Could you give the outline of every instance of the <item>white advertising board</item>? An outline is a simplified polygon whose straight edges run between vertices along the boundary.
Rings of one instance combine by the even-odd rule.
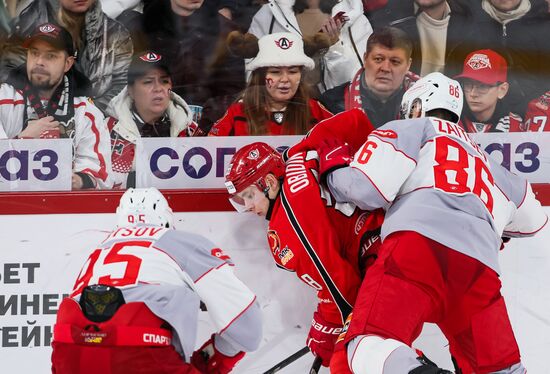
[[[0,141],[0,192],[19,191],[71,191],[72,161],[72,139],[5,139]]]
[[[232,156],[240,147],[258,141],[262,141],[279,148],[296,144],[302,136],[279,136],[277,137],[219,137],[197,138],[147,138],[138,143],[136,163],[136,179],[137,187],[145,187],[154,186],[160,189],[203,188],[224,188],[223,178]],[[476,142],[496,160],[513,172],[523,176],[533,183],[550,183],[550,133],[524,133],[484,134],[470,134]]]
[[[283,149],[296,143],[302,137],[292,136],[266,136],[262,137],[208,137],[186,138],[149,138],[143,139],[136,145],[136,187],[147,187],[154,186],[160,189],[197,188],[224,188],[223,178],[232,156],[241,147],[253,142],[265,142],[276,148]]]
[[[83,262],[114,226],[115,218],[113,214],[76,214],[72,215],[34,215],[0,216],[0,236],[3,240],[0,249],[0,373],[50,374],[51,336],[56,311],[63,295],[69,293]],[[276,268],[269,252],[265,235],[266,221],[251,214],[223,213],[176,213],[177,228],[204,235],[222,247],[234,259],[236,275],[256,293],[263,314],[264,334],[260,348],[242,359],[234,373],[261,373],[304,346],[315,304],[315,291],[301,283],[294,274]],[[512,240],[500,254],[503,288],[503,292],[524,362],[530,373],[540,374],[548,372],[547,353],[550,349],[550,321],[545,317],[550,306],[550,295],[547,291],[550,280],[550,263],[548,256],[550,237],[550,225],[533,238]],[[438,363],[450,369],[451,365],[445,340],[435,325],[427,325],[415,345]],[[201,314],[197,347],[208,338],[213,329],[206,312]],[[280,373],[307,372],[314,358],[309,356],[290,366]],[[545,207],[546,214],[550,214],[550,208]]]

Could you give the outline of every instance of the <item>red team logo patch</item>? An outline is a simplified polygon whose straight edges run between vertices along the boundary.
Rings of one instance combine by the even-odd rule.
[[[47,24],[42,26],[38,29],[43,33],[50,33],[56,30],[56,29],[53,25],[49,24]]]
[[[390,138],[395,139],[398,137],[396,132],[392,130],[375,130],[371,132],[372,135],[376,135],[380,137]]]
[[[257,160],[259,157],[259,153],[258,149],[254,149],[249,152],[249,154],[247,158],[251,160]]]
[[[222,249],[218,248],[215,248],[211,250],[211,255],[222,260],[227,261],[231,261],[231,260],[230,256],[224,253]]]
[[[270,248],[273,254],[277,254],[279,252],[280,248],[280,240],[276,231],[272,230],[268,230],[267,237],[269,245]]]
[[[471,69],[476,70],[484,69],[489,68],[489,70],[492,66],[489,57],[485,54],[475,54],[468,60],[467,64]]]
[[[149,52],[141,56],[140,57],[141,60],[147,62],[155,62],[160,61],[162,57],[161,56],[157,54],[152,52]]]
[[[275,44],[280,48],[284,50],[288,49],[292,46],[294,42],[292,41],[291,41],[285,37],[281,37],[280,39],[276,40],[275,39]]]

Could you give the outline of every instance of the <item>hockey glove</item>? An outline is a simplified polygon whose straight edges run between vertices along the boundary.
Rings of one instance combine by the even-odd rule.
[[[313,316],[312,324],[306,342],[312,353],[316,356],[321,357],[323,366],[329,366],[337,338],[342,331],[342,325],[331,323],[324,320],[320,313],[316,311]]]
[[[319,145],[318,151],[319,155],[319,174],[321,182],[325,183],[329,173],[330,173],[339,168],[348,166],[352,159],[352,152],[348,143],[342,143],[336,140],[332,139],[331,140],[327,140]]]
[[[192,365],[203,374],[226,374],[231,372],[234,367],[244,356],[246,352],[240,352],[234,356],[227,356],[217,350],[214,344],[214,333],[210,339],[206,342],[196,351],[192,354],[191,361]]]

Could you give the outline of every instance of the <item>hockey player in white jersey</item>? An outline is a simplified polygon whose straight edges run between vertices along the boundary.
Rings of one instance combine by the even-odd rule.
[[[52,362],[52,371],[57,374],[92,373],[114,374],[121,373],[148,373],[152,374],[171,373],[209,373],[222,374],[230,372],[247,351],[253,351],[259,346],[262,331],[260,310],[255,296],[233,273],[231,260],[215,245],[204,237],[195,234],[174,230],[172,211],[163,195],[155,188],[130,189],[122,196],[117,212],[118,227],[92,252],[79,274],[70,297],[63,300],[60,306],[54,331]],[[193,353],[196,337],[200,301],[205,304],[217,332],[197,351]]]
[[[333,356],[331,368],[346,359],[353,373],[383,374],[409,374],[448,373],[423,359],[410,347],[421,331],[424,322],[436,323],[449,341],[449,349],[464,374],[477,373],[525,373],[500,288],[498,257],[503,238],[532,236],[544,227],[548,219],[526,180],[511,173],[494,161],[456,124],[461,114],[463,95],[459,83],[439,73],[432,73],[420,80],[405,93],[402,102],[403,120],[393,121],[373,131],[347,167],[349,156],[344,145],[326,145],[320,147],[321,161],[320,170],[336,200],[351,202],[363,209],[372,210],[382,207],[387,210],[382,230],[383,243],[376,261],[363,281],[344,340],[348,348]],[[340,158],[341,168],[335,168],[335,158]]]

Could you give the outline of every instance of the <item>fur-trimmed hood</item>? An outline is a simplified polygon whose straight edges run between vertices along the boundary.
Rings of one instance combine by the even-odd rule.
[[[130,142],[135,143],[140,136],[140,133],[131,113],[132,101],[128,93],[128,89],[126,86],[118,95],[113,98],[106,110],[106,114],[118,120],[113,129],[117,133]],[[171,137],[177,137],[181,132],[187,128],[192,121],[192,112],[187,103],[180,96],[173,92],[170,92],[171,98],[167,112],[171,123],[170,134]]]

